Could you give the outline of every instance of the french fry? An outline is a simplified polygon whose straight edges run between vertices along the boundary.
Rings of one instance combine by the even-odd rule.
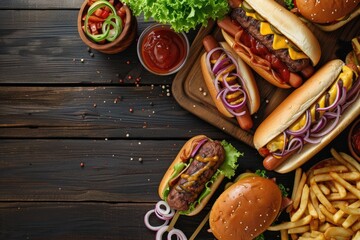
[[[310,223],[310,222],[312,218],[310,215],[307,215],[307,216],[295,222],[284,222],[277,225],[270,226],[267,230],[272,231],[279,231],[285,229],[289,229],[302,226]]]
[[[351,227],[360,217],[360,216],[356,215],[349,215],[342,224],[343,227],[346,228],[346,229]]]
[[[360,231],[360,221],[359,221],[353,225],[352,226],[351,228],[354,232],[359,231]]]
[[[302,190],[306,182],[307,178],[307,177],[306,173],[303,173],[302,175],[299,183],[297,189],[295,196],[295,198],[293,200],[293,205],[294,209],[297,209],[299,207],[300,201]]]
[[[331,193],[330,189],[326,186],[324,184],[320,183],[319,185],[318,183],[319,188],[322,192],[324,195],[329,195]]]
[[[327,196],[327,198],[329,201],[344,200],[354,200],[358,199],[355,195],[349,192],[347,192],[346,196],[344,198],[339,195],[341,194],[337,193],[331,193],[331,194]]]
[[[345,180],[350,181],[356,181],[360,180],[360,173],[358,172],[348,172],[346,173],[338,173],[339,176]],[[326,173],[322,174],[314,175],[314,178],[316,182],[320,182],[331,181],[332,179],[329,173]]]
[[[324,222],[325,221],[325,217],[323,213],[320,211],[319,206],[319,202],[316,196],[316,195],[312,189],[310,187],[310,198],[313,205],[317,213],[318,213],[318,217],[321,222]]]
[[[340,184],[338,182],[334,182],[335,188],[336,186],[337,191],[339,194],[341,198],[345,198],[347,193],[345,188]]]
[[[281,230],[280,229],[280,234],[281,240],[289,240],[289,236],[287,230],[285,229]]]
[[[324,233],[326,239],[332,239],[330,238],[339,239],[344,239],[344,240],[348,239],[353,235],[353,231],[349,229],[347,229],[340,227],[329,227]]]
[[[308,232],[310,230],[310,226],[309,225],[305,225],[303,226],[292,228],[291,227],[288,231],[289,234],[298,234]]]
[[[360,171],[360,166],[359,162],[357,162],[354,158],[347,154],[342,152],[340,152],[340,156],[344,159],[350,164],[356,168],[359,173]]]
[[[304,213],[307,208],[307,206],[309,199],[309,188],[307,184],[305,184],[302,191],[301,196],[300,205],[298,209],[296,211],[291,217],[291,221],[294,222],[300,219],[301,217]]]
[[[269,227],[268,230],[275,231],[281,231],[282,235],[287,230],[286,238],[289,234],[291,240],[360,240],[360,163],[345,153],[338,153],[335,149],[331,149],[334,160],[325,161],[321,163],[307,172],[297,169],[294,182],[294,190],[292,194],[293,205],[288,208],[290,215],[290,221]]]
[[[315,176],[318,175],[331,172],[331,171],[333,172],[337,172],[341,173],[349,171],[349,170],[346,166],[342,165],[336,165],[332,166],[328,166],[316,169],[315,168],[313,172]]]
[[[319,228],[319,220],[317,219],[312,219],[310,223],[310,229],[313,231],[317,231]]]
[[[338,174],[334,172],[330,172],[330,176],[336,181],[339,183],[348,190],[352,193],[359,199],[360,199],[360,190],[355,187],[348,182],[341,178]]]
[[[332,205],[329,201],[321,191],[318,186],[313,177],[310,181],[310,183],[311,187],[316,195],[316,196],[321,203],[326,207],[329,212],[334,213],[337,211]]]
[[[294,202],[297,191],[300,181],[302,174],[302,170],[301,168],[297,168],[295,171],[294,181],[292,194],[291,196],[291,200]],[[293,204],[292,204],[288,206],[286,211],[289,212],[293,209]]]
[[[360,231],[357,231],[355,235],[355,236],[351,239],[356,240],[360,239]]]
[[[332,148],[331,150],[330,150],[333,157],[339,162],[345,166],[351,171],[355,171],[354,172],[358,171],[355,167],[342,157],[336,150]]]
[[[308,201],[308,203],[307,208],[309,213],[314,219],[318,219],[319,218],[318,214],[311,201]]]

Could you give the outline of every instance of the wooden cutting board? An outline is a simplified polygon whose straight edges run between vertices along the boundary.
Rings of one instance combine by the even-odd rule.
[[[224,41],[219,29],[215,22],[209,22],[208,27],[202,27],[199,31],[191,46],[189,57],[185,66],[178,72],[173,81],[172,88],[172,92],[175,99],[182,107],[207,122],[215,126],[239,140],[253,147],[253,135],[256,128],[276,107],[287,95],[291,93],[292,89],[281,89],[272,85],[253,72],[259,89],[261,100],[260,110],[253,115],[254,127],[248,132],[241,129],[234,118],[228,118],[219,113],[213,102],[206,86],[201,72],[200,61],[201,56],[205,51],[202,44],[202,40],[206,35],[211,34],[219,41]],[[308,24],[308,26],[313,32],[320,43],[322,54],[320,61],[316,67],[317,69],[329,60],[337,58],[344,60],[346,53],[350,51],[351,46],[349,42],[353,38],[360,35],[360,20],[357,18],[340,29],[332,32],[324,32],[312,25]]]

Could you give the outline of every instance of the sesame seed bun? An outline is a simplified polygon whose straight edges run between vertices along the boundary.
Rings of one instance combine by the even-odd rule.
[[[299,13],[306,19],[311,22],[316,24],[319,28],[325,31],[332,31],[337,29],[356,17],[360,14],[359,0],[296,0],[296,5]]]
[[[231,240],[235,239],[240,240],[252,240],[266,230],[271,225],[278,215],[279,213],[282,201],[282,195],[280,190],[274,181],[258,176],[252,176],[240,179],[223,192],[215,202],[210,213],[209,223],[212,232],[217,239],[226,240]]]

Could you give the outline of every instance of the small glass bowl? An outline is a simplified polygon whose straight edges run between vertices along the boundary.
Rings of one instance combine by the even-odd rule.
[[[354,143],[353,145],[354,139],[354,134],[359,134],[360,136],[359,130],[360,132],[360,119],[357,119],[352,125],[349,132],[348,139],[348,146],[351,154],[356,160],[360,162],[360,157],[359,152],[354,149]]]
[[[154,74],[159,75],[170,75],[175,73],[179,71],[185,64],[189,54],[190,45],[186,34],[182,32],[178,33],[173,30],[170,25],[166,24],[154,24],[146,28],[141,34],[138,40],[137,47],[137,51],[138,57],[141,63],[145,69]],[[155,66],[157,64],[150,58],[145,56],[143,48],[143,43],[147,44],[149,33],[152,37],[156,34],[156,39],[162,38],[160,32],[169,34],[167,40],[171,39],[171,43],[181,43],[176,46],[182,46],[179,48],[183,51],[179,51],[179,55],[181,56],[180,61],[168,68]],[[160,48],[156,48],[152,53],[159,52]],[[174,59],[178,59],[180,57],[171,57],[170,62]],[[168,51],[169,54],[173,53],[175,51]],[[180,40],[176,42],[174,39]],[[157,43],[153,45],[158,45],[158,41]],[[164,44],[163,46],[169,46]],[[177,51],[178,48],[174,49]],[[161,44],[161,42],[159,46],[163,44]]]

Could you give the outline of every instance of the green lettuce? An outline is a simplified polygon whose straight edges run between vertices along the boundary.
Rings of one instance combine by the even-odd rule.
[[[198,25],[207,26],[208,20],[211,19],[215,20],[224,17],[229,11],[228,0],[123,0],[131,9],[136,16],[143,14],[145,20],[149,20],[151,18],[159,23],[170,24],[176,33],[182,31],[187,32],[192,29],[195,29]]]
[[[292,0],[284,0],[284,2],[287,8],[290,10],[294,8],[294,1]]]

